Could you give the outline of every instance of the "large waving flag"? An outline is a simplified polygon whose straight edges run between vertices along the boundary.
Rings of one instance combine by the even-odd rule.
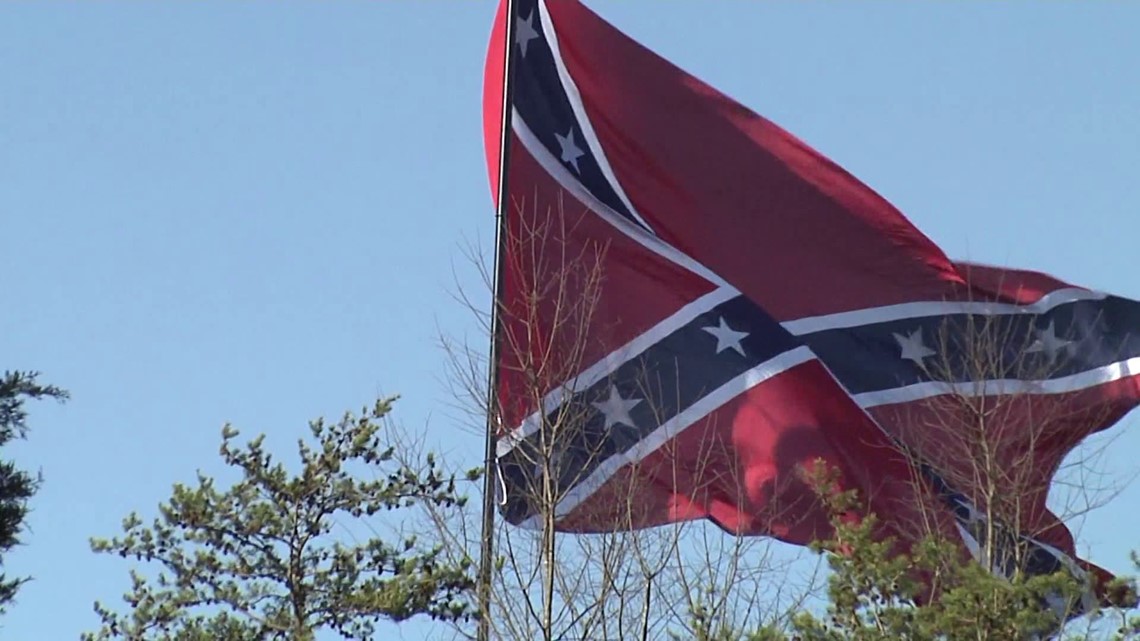
[[[494,197],[507,199],[498,308],[497,389],[501,428],[496,439],[503,514],[512,523],[534,522],[539,490],[556,499],[557,527],[574,532],[708,518],[733,531],[764,534],[802,545],[827,532],[827,515],[796,470],[820,459],[840,472],[840,486],[857,489],[893,533],[905,535],[934,506],[934,526],[960,535],[969,547],[995,490],[1024,493],[1016,520],[1044,572],[1073,562],[1075,551],[1069,530],[1044,506],[1048,487],[1063,457],[1088,434],[1109,427],[1138,402],[1140,305],[1034,273],[953,262],[881,196],[795,137],[644,48],[575,0],[515,0],[513,17],[500,5],[486,66],[485,135]],[[505,190],[498,184],[507,19],[514,27]],[[983,488],[968,461],[977,438],[993,440],[998,473]],[[971,434],[979,415],[987,418],[986,434]]]

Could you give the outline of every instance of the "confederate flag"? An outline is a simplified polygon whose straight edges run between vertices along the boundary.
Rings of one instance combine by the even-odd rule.
[[[1113,424],[1138,402],[1140,304],[1033,273],[953,262],[882,197],[795,137],[644,48],[574,0],[515,0],[511,17],[501,5],[492,35],[485,80],[485,138],[494,199],[508,198],[502,229],[496,334],[497,451],[503,516],[514,524],[534,523],[539,494],[553,499],[559,529],[592,532],[707,517],[726,529],[805,544],[828,533],[828,515],[800,470],[821,460],[838,472],[837,486],[855,489],[891,535],[914,537],[920,523],[958,536],[973,549],[978,525],[989,516],[1011,519],[1031,554],[1031,571],[1080,570],[1068,528],[1044,506],[1049,485],[1063,457],[1086,436]],[[499,184],[506,18],[513,23],[505,194]],[[1016,497],[1012,513],[999,502]],[[989,453],[979,469],[978,447]]]

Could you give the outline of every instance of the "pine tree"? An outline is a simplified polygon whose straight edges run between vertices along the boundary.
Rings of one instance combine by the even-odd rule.
[[[124,596],[130,611],[122,615],[96,602],[102,628],[83,637],[89,641],[116,639],[143,640],[311,641],[318,630],[331,630],[346,639],[370,639],[378,620],[402,620],[418,615],[453,621],[473,615],[469,595],[473,585],[469,560],[446,561],[439,547],[425,548],[412,535],[389,541],[369,530],[370,537],[345,536],[354,524],[367,528],[369,517],[427,502],[442,510],[463,506],[454,477],[445,475],[429,453],[417,469],[398,463],[395,448],[383,445],[384,418],[391,409],[392,399],[381,401],[358,417],[348,415],[333,425],[320,420],[310,424],[313,443],[299,442],[300,471],[293,475],[265,449],[263,435],[240,448],[233,443],[239,432],[226,425],[220,452],[226,465],[241,471],[239,482],[220,490],[213,479],[200,474],[195,487],[178,485],[149,526],[136,513],[125,518],[121,537],[92,540],[93,550],[159,565],[157,574],[131,573],[132,587]]]
[[[25,438],[28,432],[27,415],[24,405],[25,401],[49,398],[64,401],[68,396],[67,392],[51,385],[42,385],[37,382],[38,372],[6,371],[0,378],[0,448],[13,440]],[[5,457],[0,460],[0,568],[4,563],[6,553],[21,543],[20,535],[24,529],[28,508],[28,502],[40,486],[40,478],[20,469]],[[12,578],[0,570],[0,613],[4,612],[13,602],[21,585],[28,581],[27,577]]]

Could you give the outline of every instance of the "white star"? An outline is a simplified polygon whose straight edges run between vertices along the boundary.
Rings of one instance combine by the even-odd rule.
[[[1063,349],[1067,352],[1074,341],[1064,340],[1057,338],[1054,327],[1054,322],[1051,320],[1046,329],[1042,331],[1037,331],[1037,339],[1026,351],[1032,353],[1040,352],[1044,351],[1049,355],[1050,364],[1054,362],[1059,352]]]
[[[633,398],[623,399],[615,386],[611,386],[610,397],[604,401],[591,403],[605,416],[605,429],[617,424],[624,424],[631,427],[636,427],[630,415],[630,411],[643,400]]]
[[[516,17],[516,42],[520,47],[522,56],[526,57],[528,43],[532,40],[539,38],[539,34],[534,27],[533,22],[534,14],[533,10],[528,18]]]
[[[578,147],[574,140],[574,131],[573,128],[564,136],[560,134],[555,134],[557,140],[561,148],[561,160],[568,163],[574,168],[575,172],[580,172],[578,165],[578,159],[585,155],[584,151]]]
[[[936,353],[925,345],[922,336],[922,329],[920,328],[906,336],[897,333],[893,333],[894,338],[898,343],[901,350],[900,358],[911,360],[922,367],[924,358],[935,354]]]
[[[730,348],[735,350],[744,357],[745,353],[740,341],[750,333],[737,331],[728,326],[723,317],[719,317],[719,326],[713,327],[704,327],[702,329],[716,337],[717,341],[716,353],[718,354],[724,350]]]

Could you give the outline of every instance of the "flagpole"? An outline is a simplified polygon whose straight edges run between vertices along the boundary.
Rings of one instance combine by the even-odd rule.
[[[493,558],[493,531],[496,506],[495,494],[496,468],[495,436],[498,411],[496,399],[500,337],[498,302],[503,276],[503,256],[507,235],[505,227],[509,208],[508,169],[511,136],[514,44],[516,27],[515,0],[502,0],[505,5],[504,24],[505,40],[497,189],[494,276],[492,295],[492,315],[486,403],[487,414],[485,434],[484,473],[480,559],[477,587],[479,618],[477,624],[477,641],[490,641],[489,623]]]

